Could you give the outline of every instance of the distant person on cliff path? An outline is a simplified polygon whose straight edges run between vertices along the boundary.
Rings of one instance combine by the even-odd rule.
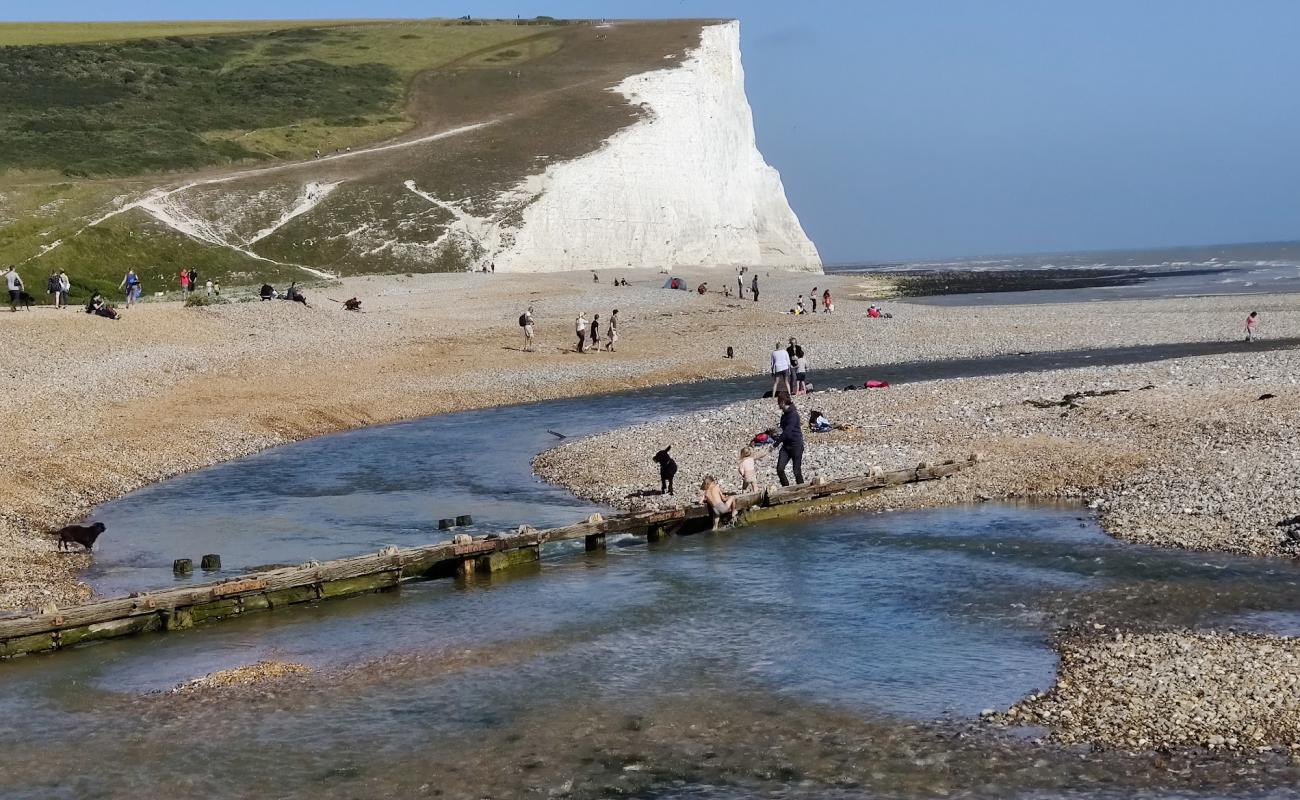
[[[1252,311],[1246,319],[1245,328],[1245,339],[1247,342],[1255,340],[1256,335],[1256,330],[1258,323],[1258,311]]]
[[[789,394],[784,392],[777,392],[775,401],[782,412],[779,434],[774,439],[781,446],[776,466],[780,483],[783,487],[790,485],[785,469],[787,464],[792,465],[796,485],[804,482],[802,471],[802,460],[804,452],[804,441],[799,413]]]
[[[585,353],[585,339],[588,329],[588,322],[585,317],[585,312],[581,312],[575,321],[575,332],[578,340],[577,351],[580,353]]]
[[[524,341],[524,352],[532,352],[534,348],[533,344],[534,340],[534,327],[533,308],[530,306],[520,319],[520,323],[523,329]]]
[[[752,277],[751,289],[754,302],[759,302],[759,285],[757,272]]]
[[[773,395],[781,391],[789,393],[792,389],[791,376],[791,364],[790,357],[786,350],[777,342],[771,354],[770,370],[774,380],[772,390]]]

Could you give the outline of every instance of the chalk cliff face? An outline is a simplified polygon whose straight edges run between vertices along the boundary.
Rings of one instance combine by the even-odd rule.
[[[114,272],[132,266],[153,286],[170,285],[178,261],[231,284],[327,275],[477,270],[492,264],[500,272],[743,266],[821,271],[819,255],[787,202],[780,177],[759,153],[744,85],[738,23],[710,24],[681,20],[559,27],[557,51],[513,68],[433,69],[411,93],[412,116],[427,115],[418,131],[389,142],[324,154],[317,158],[168,178],[168,183],[105,184],[109,202],[64,214],[58,202],[24,242],[11,248],[16,261],[78,272],[114,253]]]
[[[610,138],[602,149],[579,159],[554,165],[520,190],[538,192],[536,200],[526,207],[512,242],[494,256],[497,269],[508,271],[548,271],[640,266],[675,267],[752,266],[821,271],[821,260],[787,201],[779,173],[765,162],[757,148],[751,111],[745,94],[738,21],[703,28],[700,45],[681,64],[627,78],[615,89],[646,110],[646,117]]]

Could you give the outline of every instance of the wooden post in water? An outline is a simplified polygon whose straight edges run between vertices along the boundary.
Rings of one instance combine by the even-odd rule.
[[[593,551],[602,551],[606,549],[606,535],[602,533],[587,535],[585,538],[585,549],[590,552]]]
[[[187,576],[192,574],[193,570],[193,563],[191,559],[185,558],[174,560],[173,568],[174,574],[178,576]]]
[[[215,571],[221,569],[221,558],[219,554],[204,554],[201,559],[201,569],[205,571]]]

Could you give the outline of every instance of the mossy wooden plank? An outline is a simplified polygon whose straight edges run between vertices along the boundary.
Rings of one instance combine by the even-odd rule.
[[[55,637],[53,633],[43,633],[0,641],[0,658],[8,658],[55,649]]]
[[[496,572],[539,560],[539,547],[523,547],[514,549],[496,552],[476,558],[476,568],[478,572]]]
[[[323,582],[320,588],[321,599],[326,599],[382,590],[394,587],[398,582],[398,573],[393,570],[379,573],[338,580]]]

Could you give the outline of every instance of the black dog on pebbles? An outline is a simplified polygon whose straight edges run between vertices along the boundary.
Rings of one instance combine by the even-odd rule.
[[[678,468],[676,463],[669,454],[671,445],[657,452],[653,458],[654,462],[659,465],[660,479],[661,483],[660,494],[674,495],[673,481]]]
[[[106,527],[103,523],[97,522],[88,526],[80,525],[69,525],[57,531],[59,551],[70,550],[73,544],[81,545],[88,552],[92,551],[97,538],[105,531]]]

